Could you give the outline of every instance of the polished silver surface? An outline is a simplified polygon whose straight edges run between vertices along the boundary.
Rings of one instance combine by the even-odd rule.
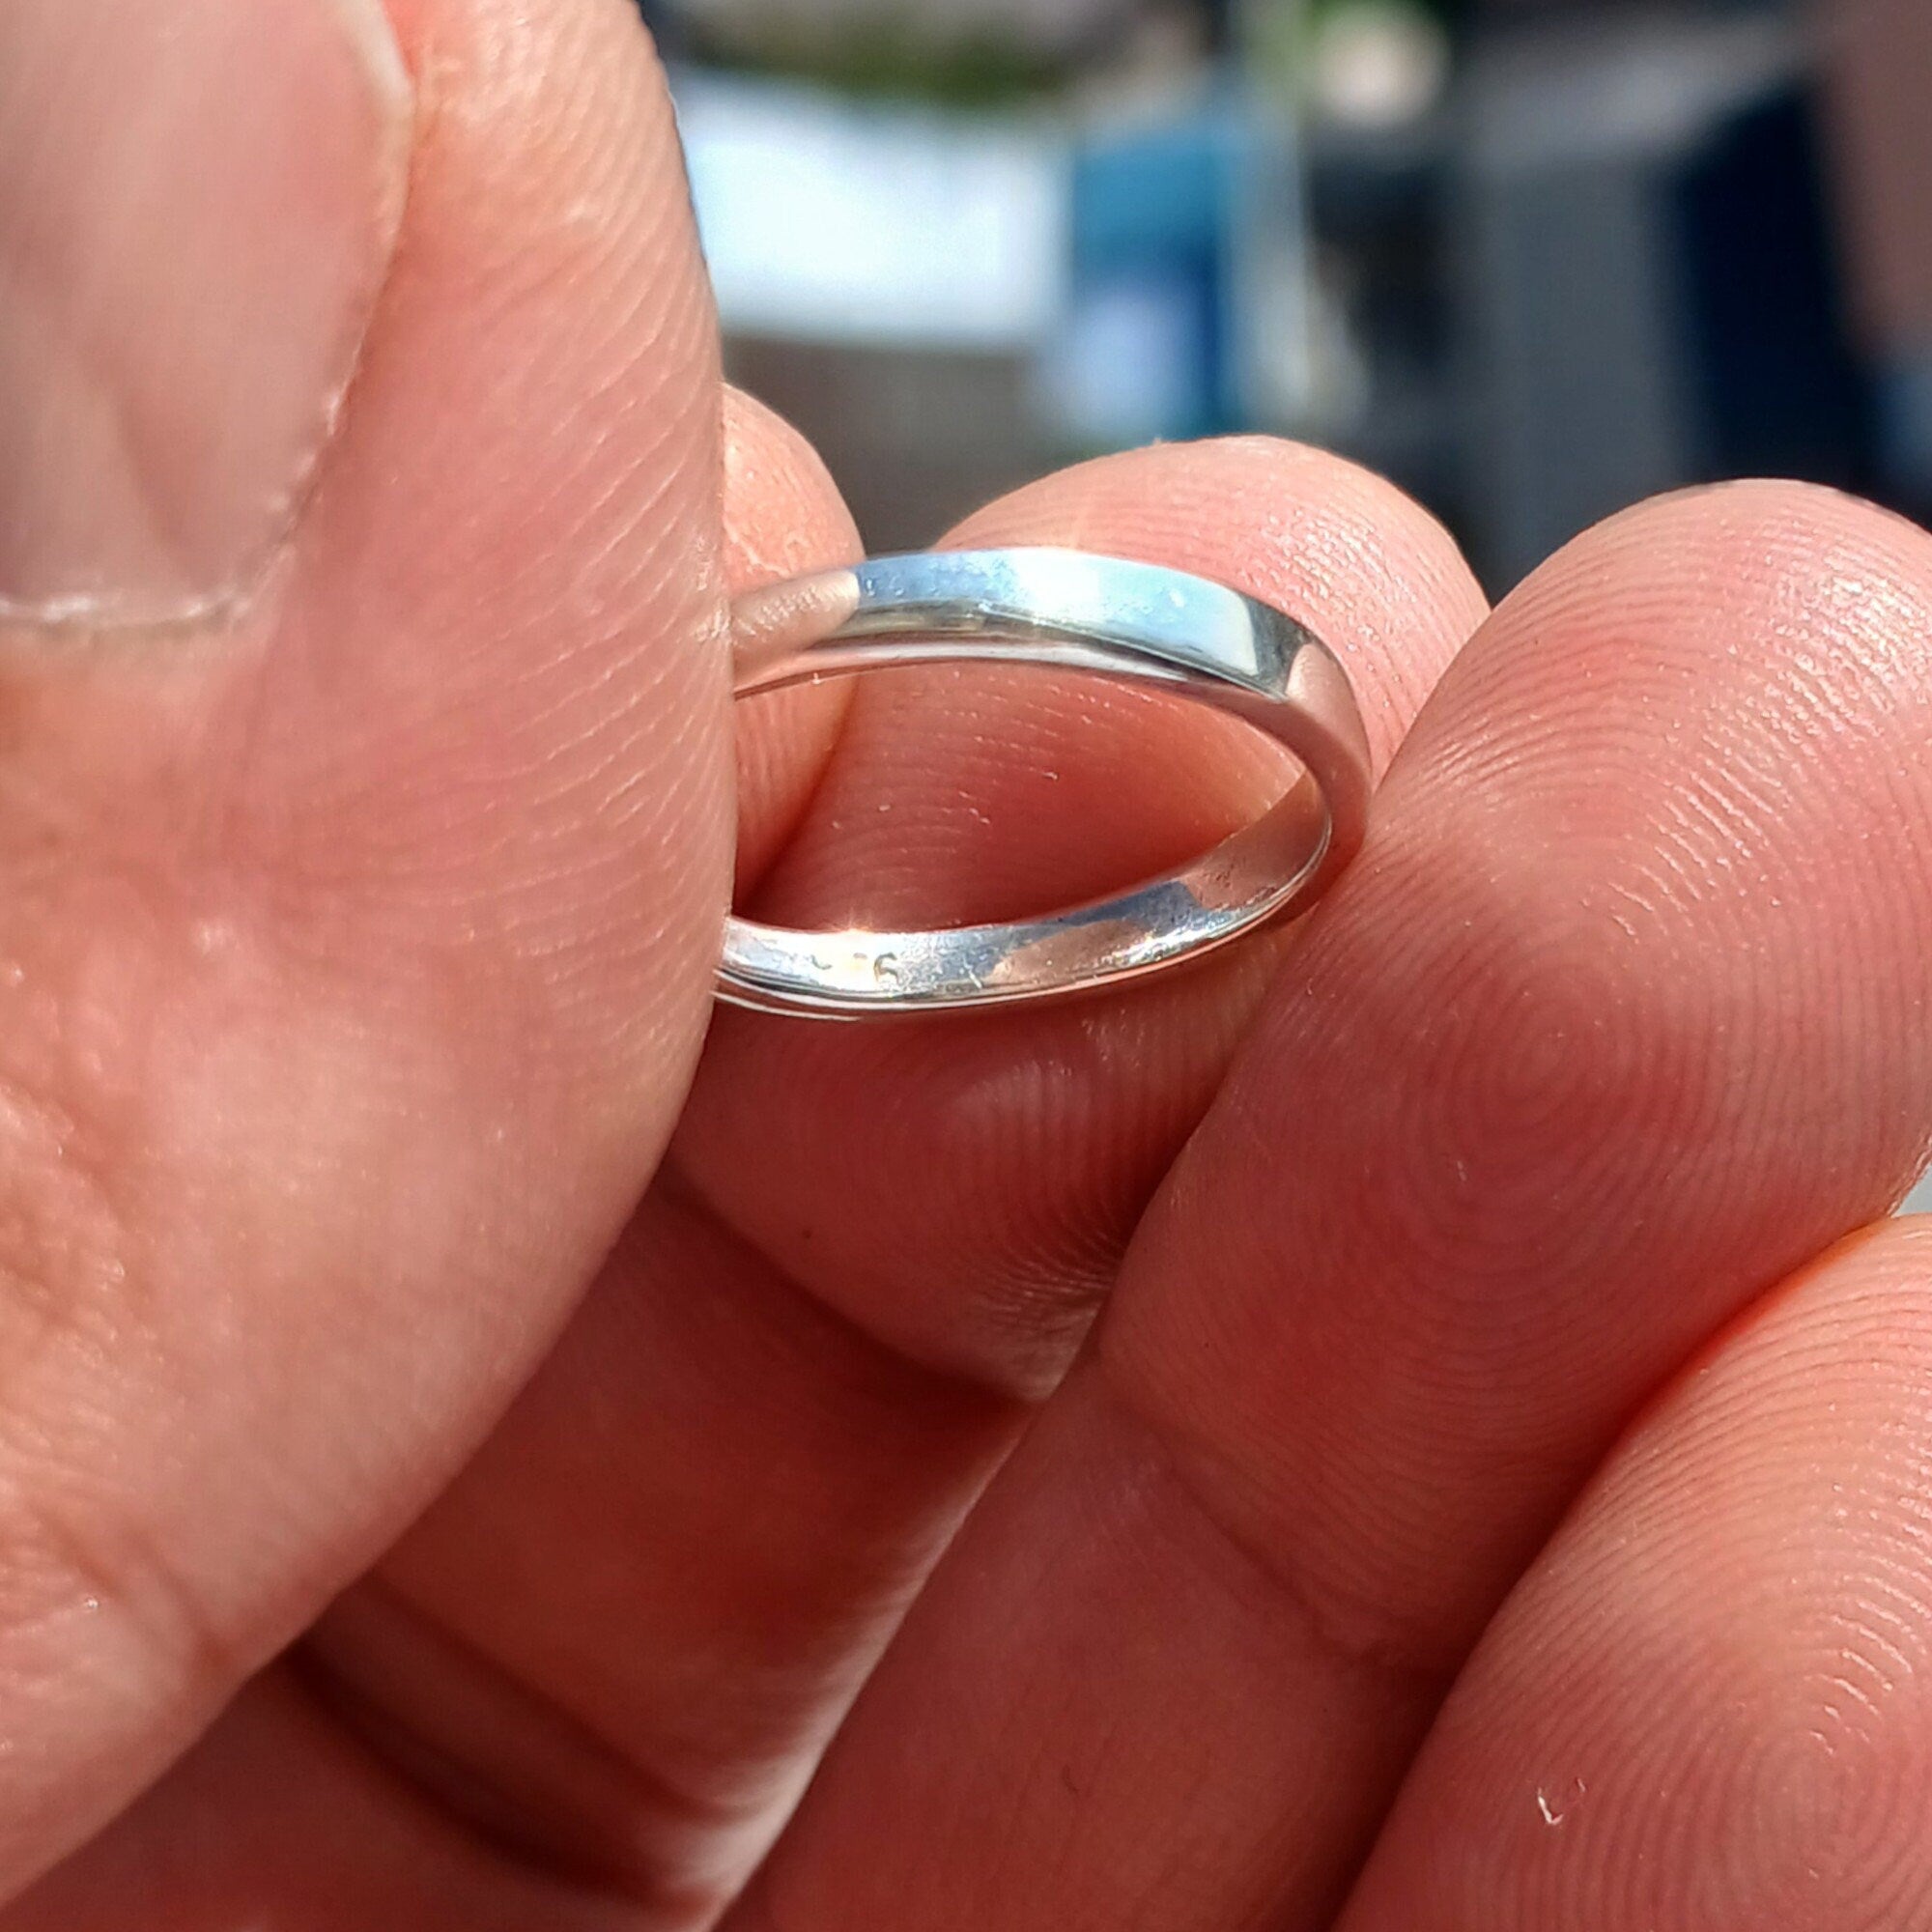
[[[1291,617],[1222,585],[1171,569],[1065,550],[1014,549],[888,556],[753,591],[734,607],[735,687],[739,696],[895,666],[977,661],[1082,672],[1159,689],[1235,716],[1288,748],[1305,774],[1264,817],[1179,870],[1101,900],[1022,921],[956,928],[806,932],[733,917],[726,933],[718,997],[753,1009],[839,1017],[997,1005],[1060,997],[1138,978],[1193,957],[1308,904],[1361,843],[1370,784],[1366,740],[1346,672],[1321,643]]]

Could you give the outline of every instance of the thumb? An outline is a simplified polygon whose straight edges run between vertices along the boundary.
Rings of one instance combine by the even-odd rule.
[[[718,384],[710,316],[662,82],[632,11],[612,0],[28,0],[0,7],[0,1897],[17,1889],[120,1807],[443,1483],[546,1345],[662,1151],[697,1046],[730,871],[729,710],[716,555]]]

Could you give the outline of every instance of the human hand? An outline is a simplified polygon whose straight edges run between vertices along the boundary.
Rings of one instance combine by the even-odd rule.
[[[1581,539],[1490,616],[1445,535],[1396,492],[1333,458],[1260,440],[1142,452],[1052,477],[974,518],[961,540],[1069,543],[1196,569],[1288,608],[1345,656],[1388,779],[1362,859],[1293,930],[1121,997],[1001,1016],[839,1028],[720,1013],[693,1083],[730,871],[776,918],[943,923],[1037,909],[1165,866],[1255,813],[1281,776],[1247,740],[1127,693],[965,669],[788,694],[746,709],[735,766],[722,624],[725,589],[851,557],[856,539],[824,471],[782,425],[724,390],[660,79],[623,0],[13,0],[0,14],[0,587],[9,632],[0,675],[0,1922],[11,1932],[699,1927],[739,1932],[1850,1927],[1932,1925],[1932,1236],[1881,1218],[1922,1162],[1932,1105],[1932,541],[1877,511],[1797,486],[1746,486],[1650,504]],[[811,1794],[745,1887],[830,1740]]]

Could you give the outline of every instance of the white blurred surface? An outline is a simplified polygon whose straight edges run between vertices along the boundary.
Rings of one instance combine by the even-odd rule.
[[[1032,347],[1063,311],[1069,256],[1070,164],[1065,141],[1051,128],[1015,118],[943,117],[912,110],[850,105],[804,86],[685,74],[674,85],[699,228],[725,329],[807,341],[990,350]]]

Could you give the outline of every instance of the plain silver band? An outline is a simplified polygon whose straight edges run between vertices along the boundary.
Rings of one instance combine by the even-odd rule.
[[[1138,978],[1202,953],[1307,904],[1360,846],[1371,785],[1366,739],[1349,679],[1332,654],[1296,621],[1224,585],[1166,568],[1065,550],[1014,549],[889,556],[753,591],[733,607],[735,688],[739,696],[878,668],[964,660],[1022,664],[1148,685],[1233,715],[1280,742],[1303,764],[1305,775],[1264,818],[1177,872],[1102,900],[1015,923],[914,931],[802,931],[733,917],[727,926],[717,994],[739,1007],[836,1017],[988,1006],[1059,997]]]

